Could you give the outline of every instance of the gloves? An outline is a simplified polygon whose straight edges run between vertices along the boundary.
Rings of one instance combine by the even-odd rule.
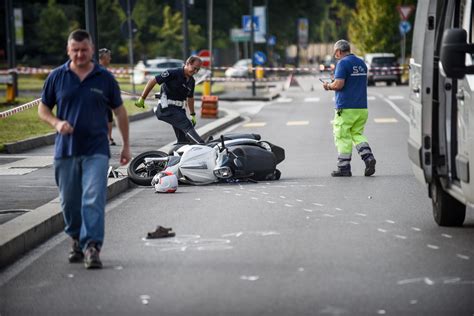
[[[135,102],[135,106],[141,108],[145,108],[145,105],[144,100],[141,96],[138,100],[138,101]]]
[[[191,120],[193,127],[195,126],[197,122],[196,115],[195,113],[191,113],[190,116],[191,114]]]

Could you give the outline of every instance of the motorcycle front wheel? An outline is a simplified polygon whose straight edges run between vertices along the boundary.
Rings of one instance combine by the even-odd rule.
[[[146,186],[150,186],[153,178],[156,174],[166,168],[166,161],[154,163],[153,165],[147,167],[144,162],[146,158],[151,158],[166,157],[169,155],[160,151],[149,151],[140,154],[131,161],[128,167],[127,172],[129,177],[131,181],[138,185]]]

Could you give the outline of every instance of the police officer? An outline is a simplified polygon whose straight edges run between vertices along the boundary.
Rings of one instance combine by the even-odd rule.
[[[366,138],[363,134],[368,117],[367,98],[367,67],[363,60],[351,54],[350,44],[345,40],[339,40],[334,45],[334,55],[338,62],[336,66],[334,78],[333,82],[324,82],[323,86],[325,90],[335,90],[335,96],[336,106],[333,124],[333,131],[335,143],[338,151],[338,158],[337,169],[330,174],[334,177],[346,177],[352,175],[350,162],[351,162],[352,149],[353,143],[366,166],[364,173],[365,176],[370,176],[374,174],[376,161]]]
[[[184,67],[169,69],[148,81],[140,98],[134,105],[144,108],[144,101],[150,92],[157,83],[161,85],[159,105],[153,109],[157,118],[172,125],[177,139],[177,143],[205,143],[193,127],[196,125],[196,115],[194,111],[194,95],[195,81],[193,77],[200,69],[202,62],[200,58],[196,56],[192,56],[187,59]],[[187,119],[185,108],[186,104],[189,109],[191,120]]]

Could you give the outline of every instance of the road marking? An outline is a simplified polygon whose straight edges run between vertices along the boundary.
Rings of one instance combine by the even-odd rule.
[[[396,95],[392,96],[388,96],[388,99],[391,100],[403,100],[404,98],[404,96]]]
[[[349,221],[349,223],[355,225],[359,225],[359,223],[355,221]]]
[[[395,221],[391,220],[386,220],[385,222],[389,223],[390,224],[395,224]]]
[[[0,168],[0,175],[24,175],[32,172],[38,170],[37,168]]]
[[[407,240],[407,237],[402,235],[395,235],[396,238],[405,240],[406,238]]]
[[[375,118],[374,121],[376,123],[397,123],[398,121],[397,119],[393,118]]]
[[[408,122],[410,122],[409,116],[402,111],[397,105],[390,100],[384,97],[383,95],[376,93],[379,97],[391,106],[395,112],[397,112],[402,118]]]
[[[366,217],[367,215],[368,214],[360,213],[355,213],[355,215],[362,216],[362,217]]]
[[[439,249],[439,246],[434,245],[430,244],[428,244],[427,247],[432,249],[437,250]]]
[[[433,281],[430,279],[426,277],[425,276],[424,281],[426,284],[432,286],[430,285],[434,285],[434,281]]]
[[[318,97],[308,97],[304,99],[304,102],[319,102],[320,100],[320,98]]]
[[[325,205],[318,203],[312,203],[313,205],[321,207]]]
[[[325,214],[322,215],[326,217],[331,217],[332,218],[336,216],[334,215],[325,213]]]
[[[336,207],[335,210],[340,211],[344,211],[340,208]]]
[[[368,95],[367,100],[372,101],[372,100],[376,100],[376,97],[374,96],[369,96]]]
[[[440,236],[444,236],[443,237],[451,239],[452,237],[452,235],[447,234],[443,234]]]
[[[266,122],[254,122],[252,123],[248,123],[243,125],[243,127],[264,127],[266,124]]]
[[[377,229],[379,232],[386,233],[387,231],[387,230],[379,228]]]
[[[293,207],[293,205],[289,204],[285,204],[286,207]]]
[[[293,99],[292,98],[288,98],[282,97],[276,100],[277,103],[288,103],[293,101]]]
[[[280,196],[281,199],[286,199],[286,197],[284,196]]]
[[[313,212],[313,210],[309,209],[302,209],[306,212]]]
[[[297,199],[296,200],[296,201],[301,203],[302,201],[303,203],[303,200]]]
[[[249,276],[243,275],[239,278],[242,280],[251,281],[256,281],[261,277],[254,275],[256,276]]]
[[[269,200],[266,202],[270,204],[274,204],[277,202]]]
[[[421,229],[416,227],[411,227],[412,230],[419,232],[421,231]]]
[[[469,260],[470,258],[469,256],[461,254],[457,254],[456,256],[461,259],[465,260]]]
[[[300,126],[309,125],[309,121],[289,121],[285,124],[288,126]]]

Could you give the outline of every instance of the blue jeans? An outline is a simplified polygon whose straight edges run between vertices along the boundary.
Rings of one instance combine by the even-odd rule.
[[[85,249],[93,241],[100,250],[104,237],[104,227],[105,207],[107,195],[107,174],[109,163],[109,157],[101,154],[87,156],[80,156],[57,159],[54,160],[55,176],[56,182],[59,188],[60,198],[65,224],[65,232],[74,239],[78,239],[82,249]]]

